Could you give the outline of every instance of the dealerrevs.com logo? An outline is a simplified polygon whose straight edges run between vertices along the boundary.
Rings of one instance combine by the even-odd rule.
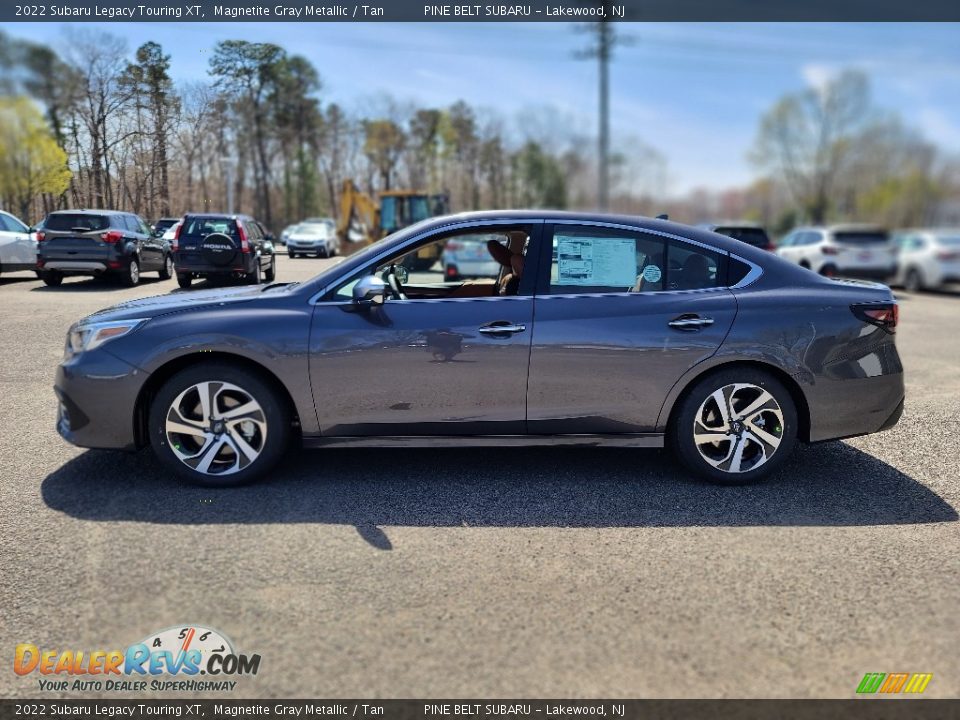
[[[58,692],[231,691],[237,686],[237,677],[255,675],[259,672],[261,658],[259,654],[248,655],[236,652],[231,642],[221,632],[199,625],[184,625],[167,628],[123,649],[99,650],[49,649],[25,642],[15,647],[14,672],[21,676],[36,676],[40,691]]]

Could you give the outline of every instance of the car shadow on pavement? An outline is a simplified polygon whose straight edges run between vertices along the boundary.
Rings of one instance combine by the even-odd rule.
[[[958,520],[958,511],[924,485],[878,459],[842,442],[799,448],[781,471],[764,484],[740,487],[718,487],[689,479],[665,452],[611,448],[389,449],[293,451],[271,478],[259,484],[231,489],[208,489],[189,486],[170,475],[148,450],[133,454],[89,450],[52,473],[42,482],[42,496],[48,507],[79,519],[170,524],[265,523],[311,523],[352,525],[369,544],[385,550],[393,547],[383,528],[393,526],[555,527],[848,526],[951,522]]]
[[[55,293],[62,292],[96,292],[126,290],[134,289],[125,285],[114,278],[108,277],[101,278],[87,277],[80,280],[75,280],[71,278],[65,278],[62,284],[58,286],[49,286],[41,284],[29,291],[33,292]],[[142,277],[136,287],[141,288],[166,282],[156,277]]]

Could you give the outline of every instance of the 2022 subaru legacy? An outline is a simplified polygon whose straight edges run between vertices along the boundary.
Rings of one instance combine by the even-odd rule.
[[[60,435],[82,447],[134,449],[149,445],[170,469],[195,484],[232,485],[262,477],[274,468],[294,441],[309,447],[445,444],[670,446],[687,469],[711,481],[734,484],[758,480],[778,470],[797,441],[815,442],[881,431],[897,423],[904,403],[903,371],[895,344],[897,305],[888,287],[868,282],[831,280],[732,238],[671,222],[636,217],[504,210],[434,218],[406,228],[348,257],[307,282],[214,290],[133,300],[89,316],[71,327],[56,379]],[[451,281],[439,269],[409,273],[403,259],[428,244],[484,235],[501,269],[498,277]]]

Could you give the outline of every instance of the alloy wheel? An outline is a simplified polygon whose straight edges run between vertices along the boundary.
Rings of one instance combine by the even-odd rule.
[[[241,471],[257,460],[264,449],[267,436],[266,416],[260,404],[243,388],[227,382],[205,381],[190,386],[177,396],[167,411],[165,423],[165,434],[170,447],[181,462],[193,471],[212,476],[225,476]]]
[[[129,267],[129,277],[130,283],[134,285],[139,282],[139,265],[135,260],[131,260]]]
[[[762,387],[747,382],[724,385],[709,395],[699,407],[692,427],[695,447],[703,459],[717,469],[730,474],[746,473],[762,466],[776,453],[783,439],[784,425],[783,411],[774,396]]]

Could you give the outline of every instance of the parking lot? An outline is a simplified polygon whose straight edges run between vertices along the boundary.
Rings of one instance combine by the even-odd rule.
[[[154,275],[134,289],[80,277],[50,289],[27,273],[0,277],[0,462],[4,581],[0,586],[2,650],[9,662],[15,643],[31,642],[46,648],[119,649],[165,627],[193,622],[222,630],[241,651],[263,656],[259,675],[243,679],[230,697],[851,697],[865,672],[933,672],[926,696],[960,696],[960,335],[960,294],[902,294],[898,342],[907,372],[907,407],[899,426],[883,434],[802,448],[772,481],[755,487],[719,488],[686,479],[666,453],[623,449],[327,450],[293,454],[267,484],[220,492],[187,486],[169,477],[152,455],[80,450],[64,443],[54,431],[56,406],[51,384],[69,324],[92,311],[126,299],[176,290],[176,281],[159,282]],[[306,279],[330,261],[280,258],[278,281]],[[35,676],[22,678],[0,672],[0,696],[40,696]]]

